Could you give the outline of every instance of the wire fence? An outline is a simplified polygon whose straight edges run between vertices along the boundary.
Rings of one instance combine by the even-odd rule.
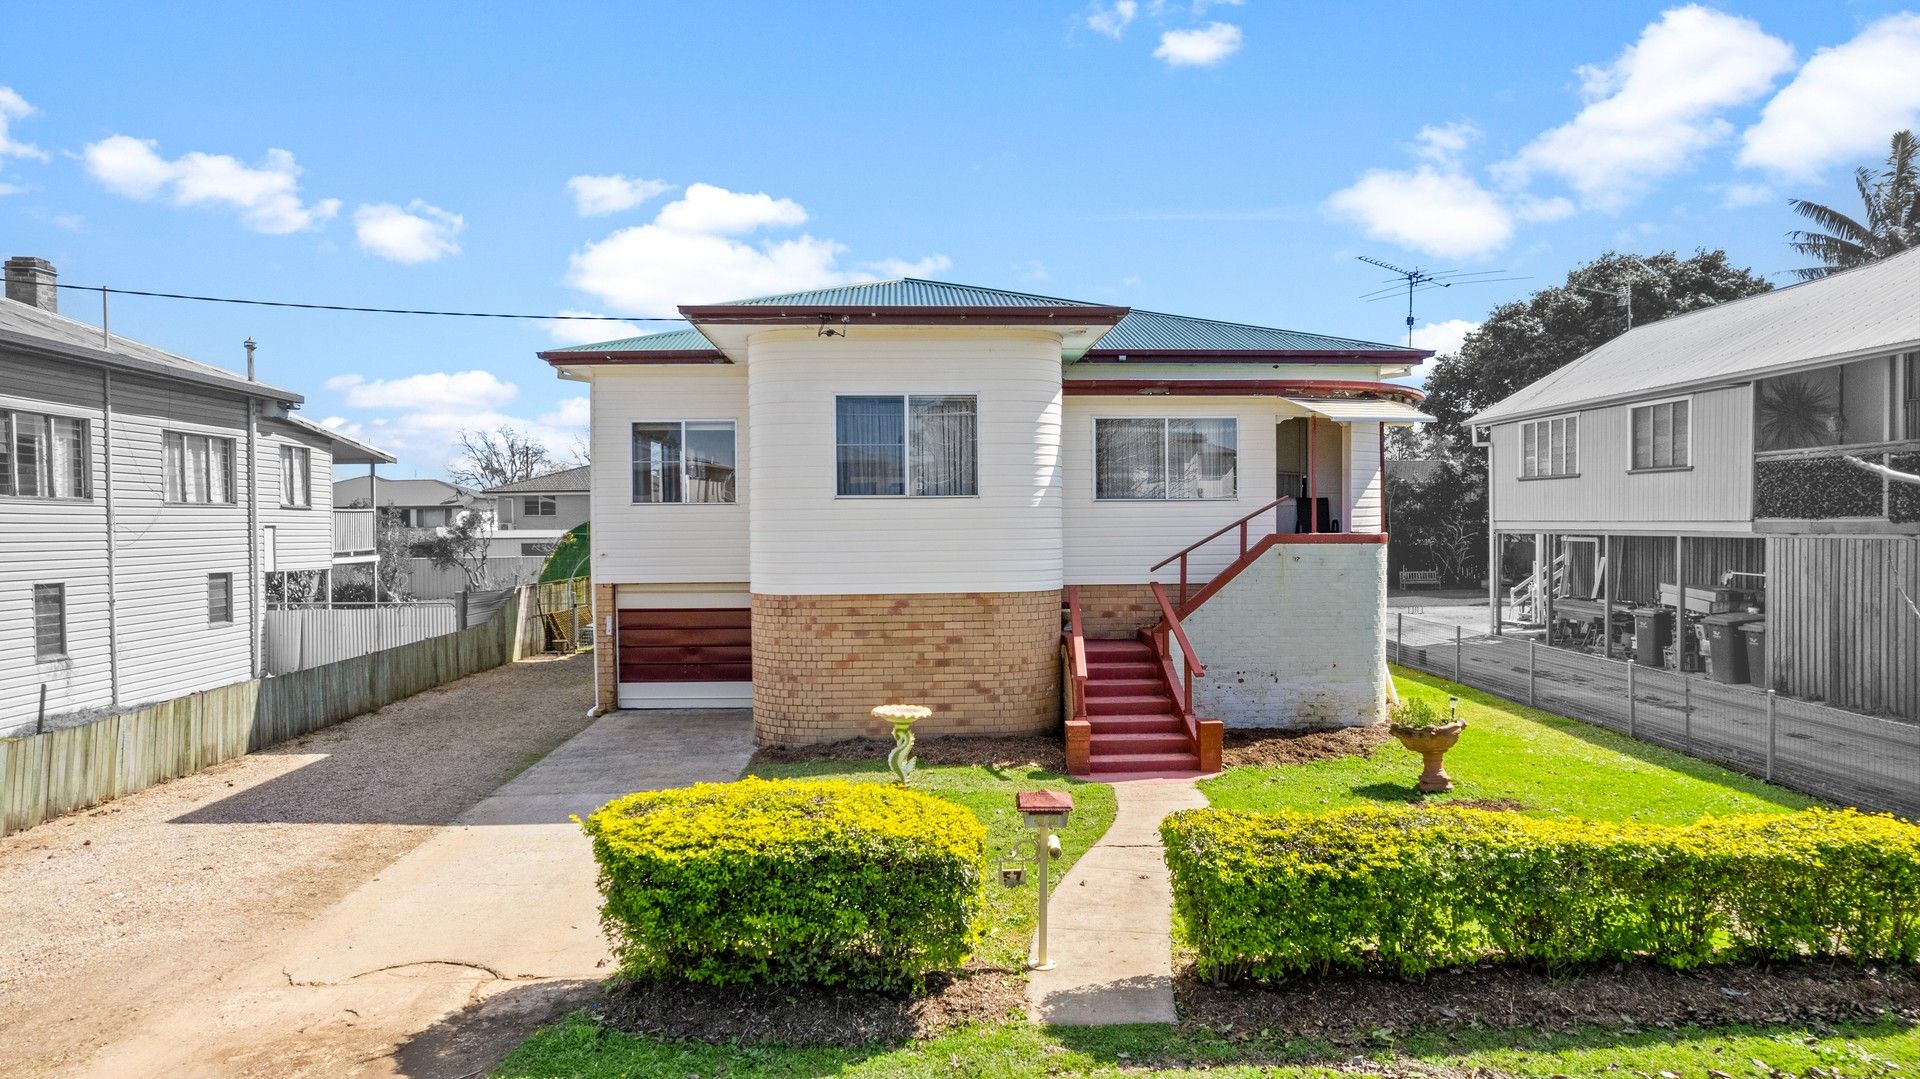
[[[1515,701],[1602,727],[1766,779],[1821,798],[1866,809],[1920,818],[1920,725],[1856,713],[1778,695],[1773,691],[1551,647],[1523,637],[1469,633],[1457,625],[1397,613],[1387,651],[1393,662]]]

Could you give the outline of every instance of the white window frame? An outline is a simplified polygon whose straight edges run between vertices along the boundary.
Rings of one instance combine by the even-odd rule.
[[[182,506],[233,506],[238,504],[237,467],[237,451],[236,440],[229,436],[173,429],[162,430],[161,447],[162,499],[164,504]],[[170,449],[171,439],[180,439],[182,467],[184,469],[187,457],[186,448],[189,440],[199,439],[207,442],[208,475],[206,484],[208,497],[203,500],[190,500],[185,497],[186,488],[184,472],[179,477],[180,498],[171,497],[169,474],[173,467]],[[213,459],[212,445],[216,442],[224,442],[227,446],[226,492],[231,496],[224,500],[212,499]]]
[[[35,501],[76,502],[92,501],[92,423],[88,417],[31,408],[18,408],[5,404],[0,404],[0,466],[0,497]],[[19,458],[17,438],[18,418],[22,415],[34,416],[40,421],[45,438],[42,468],[50,486],[57,486],[52,468],[53,424],[58,421],[77,424],[80,435],[79,493],[62,495],[39,492],[28,494],[19,493]]]
[[[930,391],[896,392],[877,390],[860,392],[836,393],[833,397],[830,473],[836,499],[919,499],[942,500],[979,498],[981,485],[980,394],[976,391]],[[902,491],[898,494],[846,494],[840,492],[838,481],[839,472],[838,403],[842,398],[888,398],[899,397],[902,402]],[[911,404],[915,398],[968,398],[974,402],[973,492],[969,494],[917,494],[913,492]]]
[[[281,508],[298,509],[310,509],[312,505],[312,478],[311,449],[305,446],[281,445],[280,450],[281,488]],[[299,480],[297,485],[289,481]]]
[[[59,661],[68,658],[69,652],[66,586],[65,582],[35,582],[31,589],[32,610],[31,619],[33,625],[35,656],[37,662]],[[46,648],[42,640],[39,608],[43,589],[52,589],[56,598],[58,613],[57,631],[58,635],[57,647],[50,650]]]
[[[557,498],[553,495],[521,495],[521,517],[557,517]],[[683,448],[685,437],[683,428]]]
[[[1090,478],[1093,501],[1118,504],[1149,504],[1167,502],[1236,502],[1240,500],[1239,477],[1238,417],[1215,415],[1195,416],[1173,415],[1097,415],[1090,418],[1089,430]],[[1102,497],[1099,493],[1099,450],[1098,425],[1102,420],[1157,421],[1162,425],[1163,476],[1161,497],[1155,498]],[[1171,453],[1170,424],[1172,420],[1225,422],[1233,425],[1234,449],[1234,494],[1227,496],[1174,497],[1171,493]]]
[[[1685,471],[1693,469],[1692,452],[1694,429],[1691,410],[1693,395],[1680,395],[1654,400],[1634,403],[1628,407],[1627,442],[1627,472],[1632,473],[1653,473]],[[1674,404],[1685,404],[1688,421],[1684,463],[1676,464],[1639,466],[1635,460],[1634,431],[1634,415],[1641,411]]]
[[[729,418],[635,419],[628,422],[627,446],[628,456],[628,479],[629,505],[653,507],[676,506],[733,506],[739,504],[739,490],[742,480],[742,473],[738,447],[738,420]],[[633,427],[645,425],[675,425],[681,429],[680,477],[682,495],[689,487],[686,454],[686,427],[690,424],[725,424],[733,435],[735,479],[734,499],[726,501],[688,501],[684,497],[676,501],[640,501],[633,480]]]
[[[206,575],[207,592],[206,596],[209,627],[231,625],[236,621],[237,602],[234,591],[234,575],[230,573],[211,573]],[[213,601],[213,587],[216,581],[223,581],[225,586],[224,612],[216,611]],[[219,617],[223,612],[225,617]]]
[[[1517,424],[1515,476],[1523,480],[1536,480],[1577,478],[1580,474],[1581,455],[1580,440],[1583,426],[1580,411],[1523,421]],[[1560,424],[1564,433],[1570,421],[1572,425],[1572,437],[1564,439],[1565,455],[1563,469],[1554,472],[1550,459],[1544,471],[1539,466],[1539,440],[1535,433],[1538,428],[1547,430],[1546,446],[1551,458],[1552,424]],[[1531,472],[1528,462],[1529,447],[1536,452]]]

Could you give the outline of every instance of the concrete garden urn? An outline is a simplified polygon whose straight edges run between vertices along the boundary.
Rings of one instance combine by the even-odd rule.
[[[875,718],[887,721],[892,727],[895,746],[886,759],[896,778],[896,782],[903,786],[907,784],[916,762],[911,756],[915,740],[912,730],[913,724],[931,715],[931,709],[924,706],[899,704],[876,707],[869,713]]]
[[[1457,717],[1457,698],[1449,698],[1448,722],[1440,723],[1435,709],[1425,700],[1413,699],[1395,708],[1388,730],[1405,748],[1423,756],[1423,770],[1416,788],[1423,793],[1437,793],[1452,790],[1454,785],[1444,768],[1444,756],[1457,742],[1467,723]]]

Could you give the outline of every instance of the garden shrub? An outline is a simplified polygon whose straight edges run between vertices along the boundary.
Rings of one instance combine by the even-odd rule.
[[[813,984],[891,990],[918,988],[927,973],[964,963],[976,941],[983,900],[985,828],[967,808],[920,793],[875,783],[748,780],[629,795],[605,805],[585,821],[600,868],[603,915],[624,974],[718,985],[746,983]]]
[[[1556,966],[1646,958],[1678,968],[1738,959],[1829,956],[1908,961],[1920,958],[1920,828],[1887,816],[1823,810],[1777,815],[1709,818],[1684,826],[1540,819],[1482,809],[1361,809],[1318,814],[1190,810],[1170,816],[1162,828],[1175,900],[1201,975],[1218,979],[1275,977],[1336,969],[1381,970],[1407,976],[1490,957]]]

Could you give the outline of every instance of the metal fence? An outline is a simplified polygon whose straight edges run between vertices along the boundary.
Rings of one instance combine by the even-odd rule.
[[[1855,713],[1781,696],[1772,691],[1551,647],[1523,637],[1469,633],[1460,626],[1397,613],[1387,651],[1391,661],[1518,702],[1590,723],[1772,781],[1815,796],[1868,809],[1920,817],[1920,725]]]
[[[272,607],[263,613],[263,666],[266,674],[278,675],[315,667],[450,633],[459,628],[456,603],[448,600],[397,604],[348,604]],[[499,609],[497,603],[485,613]]]
[[[457,568],[436,566],[430,559],[416,557],[407,559],[405,586],[407,594],[420,599],[450,599],[460,592],[468,590],[470,585],[464,572]],[[536,582],[547,560],[539,557],[508,556],[489,558],[487,565],[489,578],[497,588],[508,588]]]

